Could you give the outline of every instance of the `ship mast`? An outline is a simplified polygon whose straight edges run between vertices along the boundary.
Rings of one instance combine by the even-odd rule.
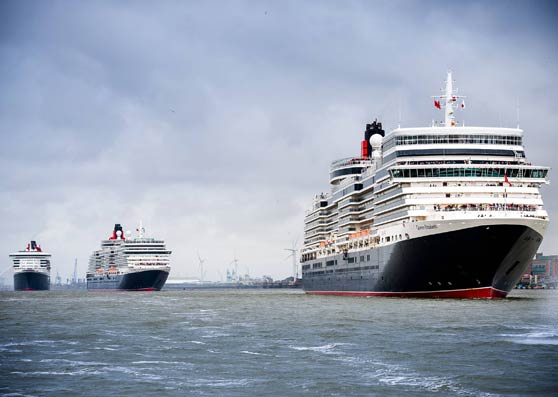
[[[140,238],[140,239],[144,238],[145,232],[145,227],[144,229],[142,220],[140,220],[138,229],[137,230],[138,234],[138,238]]]
[[[455,126],[455,122],[454,109],[453,105],[456,98],[453,95],[453,88],[452,71],[448,69],[447,76],[446,85],[444,98],[445,100],[445,127],[451,126]]]
[[[452,71],[448,69],[445,89],[443,95],[436,96],[433,98],[439,98],[441,101],[435,101],[435,106],[439,108],[443,107],[445,115],[444,124],[445,127],[453,127],[457,125],[455,118],[455,110],[457,103],[458,98],[466,98],[463,96],[458,96],[457,93],[454,93],[453,84]],[[462,108],[465,105],[462,103]]]

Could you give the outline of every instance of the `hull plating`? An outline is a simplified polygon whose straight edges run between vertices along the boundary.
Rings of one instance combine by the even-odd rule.
[[[14,290],[17,291],[45,290],[50,290],[50,278],[47,274],[35,272],[19,272],[14,275]]]
[[[471,228],[402,241],[395,244],[350,254],[346,260],[340,255],[320,259],[308,263],[322,262],[322,269],[315,271],[306,271],[303,275],[303,287],[306,292],[312,294],[367,296],[442,297],[455,298],[504,298],[518,281],[533,257],[542,240],[542,236],[531,228],[521,225],[497,225]],[[337,260],[337,265],[325,266],[326,261]],[[354,263],[349,264],[350,257],[354,257]]]
[[[147,271],[134,272],[123,275],[98,277],[98,276],[89,278],[87,281],[87,290],[111,290],[134,291],[159,291],[164,285],[169,274],[168,272],[160,270],[145,270]]]

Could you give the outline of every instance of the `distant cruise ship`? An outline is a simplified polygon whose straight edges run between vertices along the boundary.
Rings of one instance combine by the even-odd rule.
[[[525,159],[522,129],[516,128],[468,127],[458,124],[455,119],[455,109],[466,104],[454,93],[452,75],[448,72],[444,95],[435,97],[434,105],[445,112],[445,122],[422,128],[397,128],[386,136],[379,121],[367,124],[360,156],[332,162],[330,174],[331,193],[317,195],[305,219],[305,239],[301,254],[303,287],[307,293],[376,296],[408,296],[478,298],[505,297],[518,281],[541,243],[549,220],[538,188],[547,182],[548,167],[534,166]]]
[[[170,269],[170,251],[166,249],[164,241],[144,236],[145,231],[142,225],[137,229],[138,237],[125,236],[121,225],[116,223],[111,237],[101,242],[101,249],[96,251],[91,255],[87,275],[87,290],[122,290],[145,291],[160,291],[168,277]]]
[[[46,290],[50,290],[50,262],[51,254],[42,251],[41,247],[35,241],[31,241],[27,246],[25,250],[10,254],[13,263],[14,275],[14,289],[17,291]]]

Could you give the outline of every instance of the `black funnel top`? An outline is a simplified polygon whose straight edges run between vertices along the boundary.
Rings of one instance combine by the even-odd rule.
[[[372,148],[369,140],[372,135],[379,134],[383,137],[385,137],[385,132],[382,128],[382,123],[377,121],[377,119],[376,119],[370,124],[366,124],[366,127],[364,139],[367,143],[367,148],[368,158],[372,152]]]
[[[368,141],[372,135],[376,134],[380,134],[383,137],[385,137],[385,132],[382,128],[382,124],[381,122],[377,122],[377,118],[376,120],[370,124],[366,124],[365,139]]]

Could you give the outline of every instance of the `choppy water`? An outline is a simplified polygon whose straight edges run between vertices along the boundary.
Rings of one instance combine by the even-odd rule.
[[[294,290],[214,290],[210,291],[165,291],[157,293],[95,293],[83,291],[0,292],[0,394],[7,396],[128,396],[239,395],[402,396],[438,395],[443,396],[558,395],[558,291],[514,291],[515,298],[500,301],[333,297],[308,296]]]

